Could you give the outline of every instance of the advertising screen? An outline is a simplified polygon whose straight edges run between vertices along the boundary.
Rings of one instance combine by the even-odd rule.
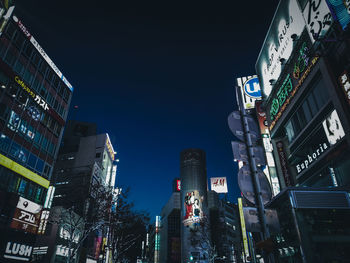
[[[199,224],[203,217],[203,210],[202,208],[203,196],[200,196],[199,191],[195,190],[193,191],[188,192],[185,194],[184,205],[184,218],[183,222],[185,226],[190,226],[188,227],[194,228]]]
[[[333,112],[329,115],[327,117],[323,122],[323,127],[327,137],[329,144],[332,145],[336,144],[339,140],[345,136],[345,133],[338,115],[335,109]]]
[[[259,77],[262,92],[267,96],[271,93],[274,82],[278,80],[282,69],[282,61],[286,62],[289,58],[293,50],[293,38],[300,36],[305,26],[305,22],[297,1],[293,0],[287,0],[283,1],[280,1],[264,42],[256,63],[256,71]]]

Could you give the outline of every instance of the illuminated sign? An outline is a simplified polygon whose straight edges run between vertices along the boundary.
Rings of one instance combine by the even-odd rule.
[[[202,206],[203,196],[200,196],[198,190],[193,190],[195,191],[188,192],[186,193],[184,201],[184,207],[185,209],[184,214],[184,218],[183,222],[185,226],[195,227],[202,219],[203,217],[203,213]]]
[[[109,138],[108,134],[105,135],[107,135],[106,144],[107,149],[111,159],[114,160],[115,156],[114,158],[114,150]]]
[[[49,181],[37,174],[24,167],[12,160],[5,156],[1,154],[0,155],[0,165],[1,165],[9,169],[38,184],[46,188],[48,188],[50,183]]]
[[[15,16],[13,16],[13,19],[17,24],[22,31],[28,38],[33,45],[45,60],[48,64],[54,71],[57,75],[67,86],[71,91],[73,91],[73,87],[63,75],[57,67],[49,57],[43,49],[29,32],[20,20]]]
[[[6,248],[3,257],[9,259],[9,260],[24,261],[30,261],[33,248],[32,246],[24,244],[12,242],[7,242]]]
[[[290,102],[311,71],[311,70],[316,63],[320,57],[314,57],[311,62],[298,81],[297,85],[294,88],[291,79],[290,74],[288,74],[279,90],[277,92],[272,98],[271,100],[269,114],[270,112],[270,125],[269,127],[270,131],[273,129],[276,123],[280,118]]]
[[[11,228],[23,230],[26,232],[30,232],[31,233],[36,234],[39,224],[39,219],[41,214],[42,206],[39,205],[31,201],[21,197],[19,197],[19,199],[13,218],[11,225]]]
[[[276,144],[277,148],[277,152],[278,154],[282,172],[285,182],[285,183],[287,187],[292,186],[291,174],[289,172],[288,166],[287,162],[288,162],[286,154],[284,150],[283,142],[282,141],[278,141]]]
[[[345,133],[338,115],[336,111],[337,110],[333,110],[331,114],[323,121],[323,127],[327,137],[329,144],[332,145],[336,144],[339,140],[345,136]]]
[[[246,95],[251,97],[257,99],[261,98],[261,92],[258,78],[255,75],[255,77],[248,79],[244,84],[243,88]]]
[[[49,109],[48,105],[39,95],[34,92],[25,84],[23,80],[21,80],[18,76],[14,76],[16,77],[14,78],[17,84],[21,86],[34,100],[37,104],[45,110],[47,110]]]
[[[347,71],[344,71],[342,75],[339,77],[339,81],[343,91],[344,91],[346,99],[349,105],[350,103],[350,79],[348,74]]]
[[[328,149],[328,147],[326,143],[322,143],[324,144],[319,144],[319,146],[312,154],[308,154],[306,159],[300,163],[296,165],[297,172],[298,174],[302,172],[303,170],[307,169],[312,162],[318,159],[319,156],[323,154],[322,153]]]
[[[210,179],[211,181],[211,190],[216,192],[219,193],[227,193],[228,191],[227,185],[227,181],[226,177],[215,177]]]
[[[249,252],[247,238],[245,223],[244,215],[243,213],[242,198],[238,198],[238,202],[239,208],[240,219],[242,234],[244,249],[245,255],[248,256],[249,256]]]
[[[255,102],[257,99],[261,98],[261,92],[260,88],[259,81],[256,75],[251,76],[238,78],[236,79],[237,83],[237,85],[240,89],[241,95],[242,93],[243,107],[246,109],[250,109],[254,108]]]
[[[297,1],[293,0],[286,0],[284,1],[280,1],[273,19],[256,63],[256,71],[259,77],[260,82],[260,86],[265,95],[269,96],[272,90],[275,81],[277,81],[282,71],[282,61],[287,62],[292,53],[294,44],[292,37],[299,37],[305,27],[305,22]]]
[[[181,180],[176,180],[176,189],[177,191],[181,191]]]
[[[326,0],[319,0],[317,1],[308,1],[303,11],[303,15],[305,19],[308,32],[312,41],[313,42],[325,36],[325,35],[331,26],[333,21],[331,13],[327,5]]]

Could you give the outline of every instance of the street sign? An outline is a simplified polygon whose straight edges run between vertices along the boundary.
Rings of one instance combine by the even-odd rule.
[[[240,113],[237,111],[233,111],[228,117],[228,125],[233,134],[240,140],[244,142],[245,140],[241,118]]]
[[[261,232],[261,227],[260,222],[258,216],[258,212],[257,208],[253,207],[243,207],[243,212],[245,220],[246,228],[247,232]],[[278,233],[280,230],[280,226],[278,216],[276,210],[268,209],[264,209],[264,211],[266,218],[266,222],[270,231],[270,233]]]
[[[232,143],[231,141],[234,160],[237,161],[241,161],[245,163],[249,163],[249,160],[246,143],[238,142],[233,141]],[[262,146],[254,146],[256,147],[252,147],[255,161],[256,165],[262,166],[266,165],[265,155],[264,150]]]
[[[247,200],[253,204],[256,204],[256,200],[254,192],[254,186],[253,184],[251,172],[249,166],[245,165],[241,167],[238,173],[238,184],[241,191],[244,196]],[[272,197],[272,193],[270,185],[265,175],[261,169],[257,169],[258,171],[258,178],[260,185],[262,195],[262,199],[264,204],[268,203],[271,199]]]

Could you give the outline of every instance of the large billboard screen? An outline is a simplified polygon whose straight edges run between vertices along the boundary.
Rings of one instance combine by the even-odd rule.
[[[284,1],[280,1],[262,47],[256,63],[256,71],[259,77],[262,92],[267,96],[271,93],[274,82],[277,81],[282,70],[282,62],[288,60],[293,50],[293,38],[300,36],[305,26],[305,22],[297,1],[293,0],[286,0]]]

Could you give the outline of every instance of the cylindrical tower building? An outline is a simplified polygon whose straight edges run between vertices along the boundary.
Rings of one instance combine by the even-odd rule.
[[[207,209],[207,188],[206,158],[204,150],[198,149],[185,149],[180,154],[180,166],[181,188],[181,217],[182,221],[181,226],[181,252],[182,262],[198,261],[209,256],[203,254],[206,252],[198,247],[204,247],[208,241],[208,232],[202,237],[200,232],[203,230],[203,221],[208,216]],[[194,240],[195,235],[200,236],[200,244],[198,240]]]

